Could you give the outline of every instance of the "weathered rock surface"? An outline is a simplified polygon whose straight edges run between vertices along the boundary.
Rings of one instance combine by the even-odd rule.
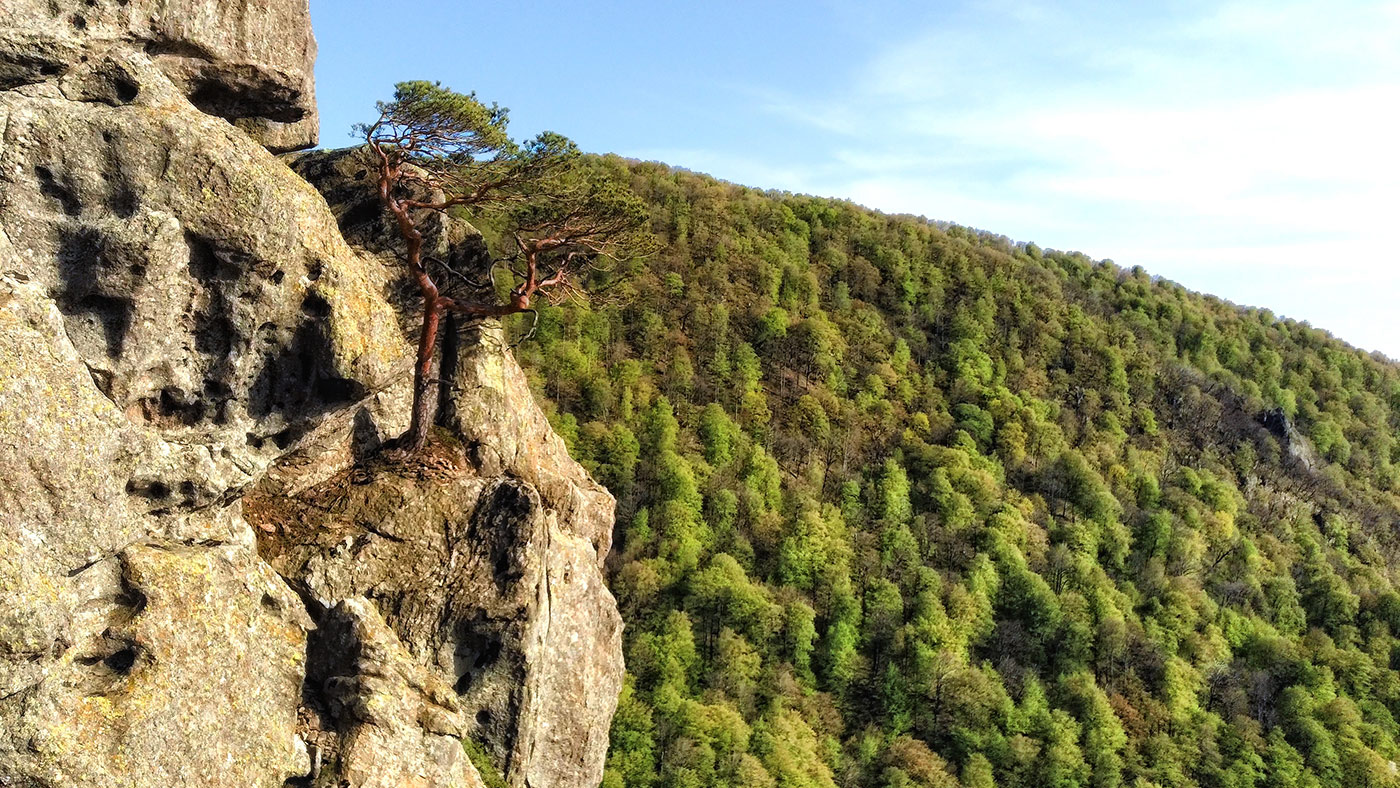
[[[296,473],[324,475],[317,463],[292,458],[272,475],[280,494],[249,496],[249,516],[263,531],[261,553],[318,608],[363,596],[376,607],[413,658],[449,683],[470,725],[468,731],[488,746],[513,786],[590,786],[601,780],[608,728],[622,679],[621,622],[600,570],[611,533],[612,499],[574,463],[533,402],[523,375],[504,349],[497,325],[483,324],[463,339],[454,380],[458,386],[453,427],[467,442],[448,437],[427,456],[406,461],[391,454],[349,468],[310,487],[296,481]]]
[[[382,255],[393,257],[402,251],[402,240],[396,225],[377,197],[377,173],[374,155],[368,146],[296,153],[282,157],[287,164],[322,193],[339,223],[344,236],[360,248]],[[483,265],[489,257],[481,235],[468,224],[445,213],[422,211],[414,215],[424,236],[424,254],[449,264],[454,270]]]
[[[575,461],[534,402],[524,374],[506,348],[498,323],[483,320],[447,337],[441,418],[451,446],[442,447],[431,470],[385,462],[349,468],[345,449],[319,454],[310,446],[272,471],[266,483],[295,508],[269,515],[262,551],[304,594],[323,604],[361,594],[373,600],[416,659],[449,675],[474,723],[474,736],[487,745],[513,786],[593,786],[601,779],[609,726],[623,674],[620,619],[600,568],[611,546],[614,501]],[[347,239],[358,249],[379,255],[388,272],[398,272],[396,231],[373,195],[373,167],[362,148],[292,155],[286,159],[325,195]],[[483,242],[471,226],[439,214],[423,218],[428,253],[457,274],[440,273],[443,281],[483,275],[490,262]],[[396,301],[413,285],[400,281]],[[411,316],[414,302],[408,297],[402,305]],[[332,479],[331,468],[347,469]]]
[[[245,119],[245,131],[279,151],[315,146],[317,136],[313,70],[316,53],[307,0],[93,0],[86,2],[43,0],[6,0],[0,7],[0,89],[53,81],[113,50],[145,52],[199,110],[228,120]],[[120,83],[123,94],[136,88],[132,82]]]
[[[296,729],[309,619],[301,602],[255,553],[252,532],[241,516],[238,494],[299,439],[338,409],[396,380],[407,349],[372,272],[345,244],[320,196],[245,134],[190,104],[193,82],[217,72],[186,62],[182,85],[156,41],[203,40],[193,17],[167,3],[168,25],[141,3],[74,3],[61,31],[49,4],[10,3],[0,18],[0,262],[0,783],[47,786],[279,786],[310,768]],[[261,47],[254,8],[239,22],[223,16],[220,23]],[[211,43],[209,63],[229,63],[236,53]],[[291,103],[265,113],[292,120]],[[205,15],[231,10],[209,3]],[[250,102],[267,98],[249,86]]]
[[[295,734],[295,709],[301,690],[307,614],[282,580],[254,555],[251,533],[236,505],[152,515],[142,489],[127,489],[134,468],[184,468],[208,452],[187,453],[141,425],[131,424],[97,388],[65,334],[62,316],[39,286],[0,276],[0,783],[49,786],[281,786],[285,778],[305,772],[305,750]]]
[[[393,217],[384,209],[377,196],[377,175],[372,151],[366,146],[294,153],[281,158],[296,172],[320,191],[328,203],[344,236],[359,249],[376,257],[383,267],[384,278],[391,283],[390,297],[404,319],[403,330],[416,337],[420,299],[417,285],[399,259],[402,249],[402,240]],[[415,213],[415,220],[424,237],[423,254],[433,268],[440,287],[447,293],[482,298],[488,295],[470,286],[469,282],[487,283],[490,256],[480,233],[468,223],[443,212],[421,210]],[[426,190],[413,196],[422,199],[442,199],[441,193],[431,194]]]
[[[164,542],[138,542],[70,577],[54,578],[25,590],[31,599],[42,594],[49,604],[30,608],[55,617],[28,627],[28,654],[9,652],[7,658],[28,656],[29,674],[10,672],[0,713],[0,784],[128,788],[173,786],[276,786],[306,771],[306,749],[294,733],[304,665],[307,617],[294,593],[244,545],[189,546]],[[19,645],[8,630],[5,646]]]
[[[446,414],[446,447],[408,463],[377,451],[407,425],[412,303],[361,168],[349,155],[313,154],[295,160],[345,181],[336,209],[267,149],[296,147],[297,125],[314,124],[306,0],[6,0],[0,6],[0,786],[479,786],[480,778],[461,748],[463,737],[479,737],[516,786],[591,788],[599,781],[621,670],[618,616],[599,572],[611,528],[612,500],[571,459],[532,401],[522,374],[491,329],[463,341],[448,375],[465,395]],[[454,265],[482,264],[484,247],[469,226],[444,220],[433,253]]]
[[[39,284],[60,308],[68,335],[99,389],[132,422],[143,423],[175,443],[206,447],[208,467],[159,489],[140,479],[155,508],[206,503],[254,477],[312,421],[327,412],[354,402],[398,375],[406,347],[370,268],[346,246],[318,193],[233,126],[195,111],[143,53],[112,54],[64,77],[90,94],[104,90],[112,74],[123,74],[139,92],[126,104],[68,100],[55,85],[0,93],[4,148],[0,152],[0,231],[19,240],[3,271]]]
[[[482,781],[466,757],[461,742],[464,728],[462,708],[453,689],[439,674],[414,662],[372,603],[358,597],[342,601],[323,615],[310,653],[312,669],[308,676],[308,686],[320,689],[308,699],[309,738],[313,748],[311,784],[317,786],[351,785],[366,788],[397,788],[403,786],[480,788]]]

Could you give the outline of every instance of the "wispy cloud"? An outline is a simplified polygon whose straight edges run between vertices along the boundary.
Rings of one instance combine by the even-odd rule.
[[[329,143],[389,88],[390,75],[430,75],[501,98],[513,107],[517,132],[560,127],[588,148],[664,160],[746,184],[855,199],[872,207],[960,222],[1051,247],[1072,249],[1145,267],[1189,286],[1326,326],[1352,342],[1400,356],[1400,321],[1392,320],[1392,302],[1400,292],[1400,247],[1391,236],[1400,197],[1400,0],[1173,0],[1167,4],[1091,0],[815,0],[796,12],[779,3],[622,4],[571,14],[551,3],[524,10],[528,22],[474,42],[471,57],[462,57],[457,35],[473,15],[456,4],[410,0],[417,14],[435,24],[401,29],[373,25],[370,0],[313,0],[322,46],[322,114]],[[402,55],[388,66],[363,59],[366,46]],[[571,75],[563,84],[540,74]]]

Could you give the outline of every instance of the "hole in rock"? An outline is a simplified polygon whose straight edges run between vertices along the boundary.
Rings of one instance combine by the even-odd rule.
[[[203,389],[206,395],[220,398],[233,396],[233,391],[230,385],[220,380],[206,379],[203,385]]]
[[[294,444],[301,436],[305,431],[296,427],[289,427],[274,434],[270,437],[278,449],[285,450]]]
[[[61,182],[48,167],[37,165],[33,170],[40,183],[40,192],[46,196],[58,201],[64,213],[70,216],[76,216],[80,214],[82,209],[81,203],[71,186]]]
[[[107,196],[106,201],[108,208],[121,219],[130,219],[135,215],[140,204],[140,198],[121,173],[117,172],[110,180],[112,184]]]
[[[127,647],[108,656],[102,660],[103,665],[114,672],[121,674],[129,673],[135,663],[137,657],[137,653],[135,649],[131,647]]]
[[[214,298],[212,303],[196,315],[196,324],[194,336],[196,351],[216,359],[224,359],[232,352],[234,340],[237,334],[235,325],[219,308],[222,304],[222,299]]]
[[[317,398],[328,403],[348,402],[359,398],[363,392],[363,386],[355,381],[338,378],[325,378],[318,381],[314,387],[315,393]]]
[[[81,322],[95,332],[100,331],[103,336],[107,357],[115,358],[120,357],[123,351],[125,338],[132,321],[133,303],[128,299],[98,294],[92,294],[78,300],[72,307],[72,311],[79,314]]]
[[[457,677],[453,687],[458,694],[465,693],[482,673],[489,669],[500,657],[502,650],[502,644],[499,640],[478,632],[465,632],[459,630],[458,640],[454,653],[454,673]]]
[[[132,644],[113,639],[109,633],[104,636],[104,642],[98,646],[98,652],[77,656],[74,663],[88,669],[78,682],[78,689],[85,694],[91,696],[100,696],[112,694],[119,691],[123,683],[123,679],[133,671],[140,656],[140,649]]]
[[[330,305],[323,297],[315,293],[308,295],[302,304],[302,311],[307,315],[314,318],[322,319],[330,316],[332,311]]]
[[[170,487],[161,481],[138,480],[134,479],[128,482],[126,486],[126,493],[155,501],[163,500],[169,497],[171,493]]]
[[[211,285],[218,281],[231,281],[239,278],[243,267],[238,261],[240,256],[237,252],[219,249],[212,240],[186,230],[185,240],[189,250],[189,270],[202,284]]]
[[[258,81],[245,79],[230,81],[207,79],[197,86],[188,98],[199,110],[207,114],[228,119],[260,116],[277,122],[290,123],[304,119],[307,110],[299,102],[300,96],[299,92],[285,88],[270,87]]]
[[[139,87],[135,82],[125,79],[119,79],[114,80],[114,86],[117,98],[122,103],[129,103],[135,100],[138,96],[140,91]]]
[[[118,620],[129,620],[142,612],[147,607],[148,597],[140,591],[128,585],[112,599],[124,612]]]
[[[161,391],[156,412],[151,414],[151,420],[167,426],[194,426],[204,419],[207,407],[202,398],[190,395],[178,389],[167,387]]]
[[[140,280],[131,274],[131,266],[143,263],[139,254],[98,228],[73,226],[60,229],[58,257],[61,288],[57,300],[66,322],[69,336],[84,356],[91,358],[103,353],[112,358],[122,356],[127,332],[132,324],[135,305],[131,295]],[[40,167],[35,171],[56,189],[53,195],[63,200],[62,195],[68,194],[47,169]]]
[[[382,210],[380,203],[376,200],[365,199],[357,203],[343,214],[340,220],[340,226],[346,231],[372,224],[378,220]]]
[[[263,334],[261,344],[267,346],[263,353],[262,367],[248,393],[248,412],[256,418],[276,413],[299,419],[317,415],[365,396],[365,387],[358,382],[335,374],[333,352],[325,319],[310,316],[288,338],[284,329]],[[324,300],[313,295],[302,305],[305,311],[314,314],[330,309]]]

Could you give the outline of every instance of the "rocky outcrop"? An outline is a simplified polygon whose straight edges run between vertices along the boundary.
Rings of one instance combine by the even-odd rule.
[[[507,351],[498,323],[487,321],[462,327],[449,339],[440,433],[431,455],[406,464],[392,454],[355,463],[356,449],[341,439],[328,445],[312,442],[275,468],[249,499],[250,517],[262,530],[262,554],[316,606],[330,608],[342,600],[363,597],[372,602],[416,661],[448,680],[458,696],[471,735],[486,745],[512,786],[592,786],[601,780],[608,729],[622,678],[621,621],[600,569],[611,544],[613,500],[575,461],[535,404],[524,374]],[[399,271],[392,226],[373,197],[371,169],[361,149],[290,156],[293,167],[324,192],[349,242],[368,254],[379,254],[387,271]],[[425,220],[429,252],[455,271],[479,275],[487,265],[483,243],[471,227],[438,215]],[[361,445],[373,445],[380,434],[366,430]]]
[[[276,150],[293,150],[316,145],[317,129],[313,68],[316,53],[307,0],[97,0],[61,3],[55,0],[7,0],[0,8],[0,90],[61,79],[112,52],[140,51],[151,59],[198,110],[238,123],[247,133]],[[134,81],[116,74],[110,98],[118,100],[140,86]]]
[[[621,668],[617,616],[599,570],[611,525],[611,499],[572,461],[531,400],[523,376],[495,336],[463,344],[456,376],[471,391],[457,404],[438,453],[408,462],[377,450],[406,423],[409,359],[397,267],[387,247],[344,240],[346,217],[267,149],[267,130],[312,119],[310,34],[304,0],[221,2],[194,0],[11,0],[0,7],[0,786],[476,786],[481,779],[461,748],[462,737],[479,736],[515,785],[590,788],[598,779]],[[441,255],[476,254],[469,228],[444,225]]]
[[[101,393],[131,422],[144,424],[182,447],[202,447],[201,468],[165,488],[154,488],[154,477],[170,477],[164,468],[132,481],[147,492],[153,508],[208,502],[253,478],[317,416],[357,400],[397,375],[405,347],[374,274],[345,244],[318,193],[231,125],[195,111],[144,53],[111,53],[61,81],[0,94],[4,133],[0,162],[0,225],[13,247],[4,272],[40,286],[62,313],[65,331]],[[132,80],[137,96],[121,104],[69,100],[63,85],[101,93],[114,73]]]
[[[420,298],[417,285],[399,260],[403,241],[392,215],[385,211],[377,196],[377,177],[372,151],[366,146],[295,153],[281,157],[289,166],[322,193],[336,218],[343,235],[359,249],[381,260],[386,280],[390,282],[390,297],[404,319],[404,331],[416,336]],[[444,212],[422,210],[415,212],[415,221],[424,238],[424,256],[437,274],[440,287],[450,294],[461,295],[464,288],[470,289],[468,282],[487,282],[490,256],[480,233],[469,224]],[[423,190],[417,197],[427,200],[442,199],[442,193],[430,194]],[[474,299],[486,294],[473,292]]]
[[[502,346],[498,326],[485,326],[464,343],[456,379],[464,384],[457,395],[458,413],[470,430],[443,432],[430,455],[408,459],[389,454],[347,468],[331,478],[309,487],[295,481],[293,474],[321,473],[320,463],[293,458],[286,467],[295,471],[270,476],[276,487],[300,489],[297,494],[250,495],[249,518],[263,530],[262,554],[317,607],[329,609],[348,599],[369,599],[416,662],[447,681],[469,726],[464,731],[488,745],[512,785],[559,788],[594,785],[601,779],[608,729],[622,678],[620,617],[601,575],[601,560],[610,545],[612,498],[583,474],[534,405],[524,377]],[[332,728],[341,730],[357,721],[334,711],[335,700],[321,699]],[[488,415],[481,427],[467,416]]]
[[[258,556],[238,498],[275,460],[332,414],[398,379],[407,348],[372,271],[344,242],[321,197],[244,133],[196,108],[189,99],[196,72],[188,62],[183,84],[136,25],[137,4],[73,4],[62,32],[49,7],[21,9],[9,2],[2,32],[0,107],[0,554],[0,782],[43,786],[279,786],[309,769],[307,751],[296,733],[309,617],[297,596]],[[291,91],[252,110],[292,119]]]
[[[312,757],[310,785],[329,786],[351,785],[366,788],[397,788],[404,785],[480,787],[483,782],[463,751],[462,741],[464,727],[461,705],[453,689],[439,674],[413,661],[373,604],[360,597],[342,601],[321,616],[318,632],[312,643],[308,687],[318,688],[303,709],[309,725]]]

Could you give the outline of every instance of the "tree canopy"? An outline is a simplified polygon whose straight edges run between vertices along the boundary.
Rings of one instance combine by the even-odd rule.
[[[619,173],[646,202],[661,250],[589,275],[613,297],[588,308],[573,302],[541,307],[536,339],[518,350],[559,433],[619,500],[610,582],[624,614],[628,679],[614,727],[605,786],[850,786],[1393,786],[1400,754],[1400,537],[1400,369],[1309,326],[1191,292],[1147,273],[946,223],[881,215],[844,202],[741,188],[659,165],[607,158],[597,164]]]
[[[520,144],[507,134],[507,111],[494,103],[488,107],[471,94],[460,94],[431,81],[399,82],[392,102],[379,102],[376,122],[358,127],[378,161],[378,196],[392,215],[405,244],[405,263],[417,283],[423,302],[411,424],[405,440],[411,450],[423,446],[433,421],[433,368],[442,315],[450,312],[473,318],[500,317],[530,310],[540,294],[560,300],[581,293],[578,277],[601,261],[621,259],[647,251],[646,209],[615,172],[582,158],[573,142],[549,131]],[[430,270],[423,254],[423,217],[453,209],[465,210],[477,215],[504,214],[512,246],[483,273],[493,285],[498,263],[514,278],[504,299],[487,286],[480,299],[446,296],[436,281],[442,272]]]

